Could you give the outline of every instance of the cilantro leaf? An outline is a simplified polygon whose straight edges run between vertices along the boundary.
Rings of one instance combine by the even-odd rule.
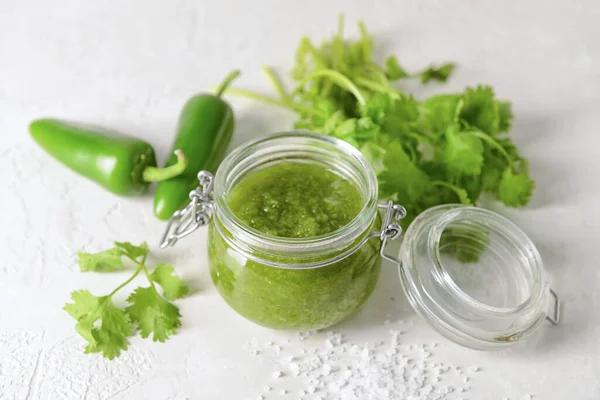
[[[186,284],[176,275],[174,275],[174,269],[171,265],[163,264],[159,264],[155,269],[150,276],[153,281],[162,287],[164,296],[169,300],[175,300],[184,297],[188,294],[189,290]]]
[[[444,155],[445,162],[449,171],[457,175],[480,175],[484,160],[483,155],[484,147],[480,139],[474,136],[469,135],[469,132],[461,132],[455,127],[447,130],[445,134],[446,144]]]
[[[511,103],[502,101],[498,103],[498,112],[499,116],[498,127],[498,132],[500,133],[509,131],[511,127],[513,117]]]
[[[149,252],[147,244],[144,242],[138,246],[133,245],[128,242],[115,242],[116,248],[120,250],[122,254],[127,256],[130,258],[135,260],[140,257],[146,256]]]
[[[396,56],[389,56],[385,61],[385,73],[388,79],[394,81],[399,79],[408,77],[409,75],[399,63]]]
[[[530,200],[534,186],[534,183],[525,172],[514,174],[511,168],[507,168],[504,172],[498,188],[497,195],[499,200],[501,200],[506,206],[513,207],[518,207],[525,206]]]
[[[131,305],[126,308],[126,311],[133,321],[137,323],[142,337],[146,338],[151,334],[153,335],[152,340],[155,341],[163,342],[181,326],[179,309],[174,305],[161,297],[153,287],[138,288],[131,294],[127,300]]]
[[[508,162],[507,159],[496,151],[491,149],[486,149],[484,153],[484,164],[482,168],[481,179],[482,190],[491,193],[496,193],[503,173],[508,166]]]
[[[102,252],[94,253],[78,252],[78,262],[80,267],[80,271],[85,272],[91,271],[104,272],[111,272],[123,268],[122,257],[121,259],[122,253],[120,249],[114,248]]]
[[[493,134],[499,131],[500,118],[499,111],[499,103],[495,100],[493,91],[491,87],[481,85],[474,89],[468,87],[462,97],[463,101],[463,105],[460,112],[460,118],[464,120],[471,126],[475,127],[488,134]]]
[[[82,290],[71,294],[73,302],[65,305],[64,309],[77,321],[76,330],[88,343],[85,350],[86,353],[97,352],[101,352],[106,357],[110,359],[119,356],[121,350],[126,350],[128,346],[128,342],[127,338],[132,334],[133,329],[128,316],[124,311],[113,306],[110,296],[97,297],[92,295],[88,290]]]
[[[85,353],[101,352],[103,356],[112,359],[119,356],[121,351],[128,348],[128,337],[134,334],[133,322],[138,324],[142,337],[147,338],[152,332],[154,341],[164,341],[181,325],[179,309],[159,295],[155,287],[155,283],[162,286],[165,297],[170,300],[185,296],[188,292],[188,288],[182,280],[174,274],[172,265],[161,264],[150,274],[145,262],[149,250],[145,242],[137,247],[128,242],[115,242],[115,248],[95,254],[79,253],[79,259],[82,271],[111,271],[122,266],[121,257],[125,256],[136,262],[137,268],[133,275],[106,296],[95,296],[86,290],[75,291],[71,295],[73,302],[65,305],[63,309],[77,321],[75,329],[86,341]],[[129,297],[128,301],[131,305],[124,310],[113,306],[112,296],[128,284],[141,272],[150,280],[151,288],[137,288]]]
[[[463,101],[460,96],[452,95],[437,95],[423,101],[422,106],[423,111],[422,113],[424,126],[434,134],[440,134],[446,131],[449,127],[458,123],[459,115],[463,105]]]
[[[383,194],[393,198],[402,204],[410,204],[415,202],[430,188],[430,181],[428,175],[413,164],[407,154],[398,140],[394,140],[385,147],[385,154],[383,158],[384,170],[379,177],[381,190]]]
[[[431,66],[420,73],[421,81],[423,84],[427,83],[431,81],[446,82],[456,67],[456,64],[452,63],[445,63],[438,67]]]

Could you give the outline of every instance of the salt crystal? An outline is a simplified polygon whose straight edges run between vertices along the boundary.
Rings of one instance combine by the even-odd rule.
[[[525,397],[525,399],[531,399],[532,397],[532,395],[528,394],[526,394]]]
[[[307,392],[310,394],[314,393],[316,390],[317,389],[313,386],[309,386],[307,389]]]
[[[463,380],[466,384],[469,380],[469,379],[466,375]]]
[[[280,353],[282,349],[281,348],[280,346],[276,346],[274,347],[275,353]]]
[[[303,390],[300,390],[299,395],[299,396],[303,396],[307,393]]]
[[[326,339],[325,345],[326,343],[326,348],[330,349],[334,348],[334,345],[332,341],[328,339],[327,341]]]
[[[287,394],[287,390],[283,389],[281,389],[280,392],[281,395],[285,395]]]
[[[300,369],[298,363],[293,362],[293,363],[289,364],[291,365],[289,366],[295,376],[297,376],[299,372]]]
[[[473,367],[469,367],[468,371],[472,373],[478,372],[479,371],[479,367],[475,366],[471,366]]]
[[[263,389],[263,391],[267,392],[271,390],[271,387],[267,386],[264,386]]]
[[[327,376],[331,373],[332,369],[330,365],[326,364],[324,364],[322,368],[322,371],[323,375]]]
[[[257,395],[257,400],[262,400],[265,398],[261,395],[259,395],[258,397]]]
[[[268,341],[266,342],[267,346],[270,346],[274,343],[272,341]]]
[[[273,378],[277,379],[281,377],[282,376],[282,372],[280,371],[274,371],[272,375],[273,377]]]
[[[258,355],[259,351],[255,349],[252,351],[252,355],[256,355],[254,356]]]

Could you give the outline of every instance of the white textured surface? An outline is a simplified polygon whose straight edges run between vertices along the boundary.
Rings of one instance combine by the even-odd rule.
[[[349,24],[360,16],[376,36],[383,52],[397,52],[407,67],[418,68],[434,60],[454,60],[461,66],[449,85],[418,91],[421,96],[436,90],[455,90],[482,82],[494,85],[499,95],[513,101],[516,118],[513,135],[529,159],[538,187],[530,207],[517,211],[502,211],[523,228],[537,243],[564,303],[562,326],[545,326],[536,338],[501,353],[478,353],[458,347],[439,338],[407,305],[392,267],[388,266],[373,296],[359,314],[334,329],[356,343],[386,341],[390,327],[383,321],[403,319],[408,327],[402,339],[405,344],[441,343],[431,351],[431,361],[467,368],[476,364],[481,370],[470,379],[468,392],[448,394],[447,399],[524,399],[528,393],[535,399],[600,399],[600,217],[597,210],[600,202],[600,5],[599,1],[351,0],[266,1],[121,0],[117,2],[38,0],[0,0],[0,399],[196,399],[297,398],[302,384],[277,363],[282,358],[268,349],[254,356],[251,349],[272,339],[288,354],[323,345],[323,335],[301,341],[297,336],[265,330],[241,319],[223,303],[209,281],[203,231],[178,244],[177,248],[156,255],[173,262],[195,289],[194,295],[180,302],[185,323],[181,332],[164,345],[134,338],[129,351],[113,363],[83,354],[81,340],[75,337],[72,319],[60,309],[73,289],[88,288],[97,295],[108,291],[123,279],[119,275],[78,274],[74,255],[77,250],[101,250],[113,240],[148,241],[155,247],[164,225],[152,218],[151,198],[119,199],[61,167],[33,145],[26,131],[28,121],[38,116],[56,116],[103,124],[144,138],[154,144],[161,158],[167,157],[179,108],[189,96],[219,81],[231,69],[241,67],[245,73],[238,85],[262,90],[268,87],[258,68],[264,63],[290,69],[298,36],[305,33],[317,38],[333,32],[338,11],[345,11]],[[234,145],[258,135],[288,128],[293,116],[276,109],[234,100],[239,123]],[[281,379],[272,378],[277,369],[285,372]],[[263,394],[264,385],[274,388]]]

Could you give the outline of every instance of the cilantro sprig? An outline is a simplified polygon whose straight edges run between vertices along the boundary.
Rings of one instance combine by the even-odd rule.
[[[411,94],[399,89],[395,83],[408,79],[418,79],[425,84],[429,82],[445,82],[456,68],[454,63],[433,64],[417,74],[408,72],[396,56],[389,56],[381,66],[373,57],[373,39],[361,21],[358,25],[360,36],[357,40],[344,39],[344,21],[341,15],[336,35],[317,46],[307,37],[302,38],[296,52],[296,62],[291,74],[296,83],[294,90],[288,91],[270,68],[263,68],[278,93],[276,98],[234,88],[227,92],[287,108],[297,113],[298,117],[294,127],[333,136],[349,142],[361,151],[375,168],[379,181],[380,197],[397,201],[407,208],[408,216],[402,223],[407,224],[420,213],[430,207],[449,203],[476,204],[482,193],[490,193],[508,207],[521,207],[528,203],[535,185],[529,176],[527,164],[508,135],[513,117],[510,103],[498,99],[491,87],[484,85],[468,88],[460,93],[436,95],[423,100],[416,100]],[[459,258],[464,261],[476,261],[479,257],[475,252],[469,259],[463,251]]]
[[[119,356],[121,351],[127,350],[129,337],[139,328],[142,337],[146,338],[152,335],[152,341],[165,342],[181,325],[179,308],[170,301],[185,297],[188,292],[188,286],[175,274],[172,265],[160,264],[151,273],[146,263],[149,250],[146,243],[136,246],[126,242],[115,242],[115,248],[96,253],[78,252],[80,271],[110,272],[124,269],[123,258],[127,259],[136,266],[134,273],[128,279],[107,295],[103,296],[95,296],[85,289],[71,293],[72,302],[65,305],[64,310],[77,321],[75,329],[87,342],[85,353],[101,352],[103,356],[112,359]],[[150,285],[149,287],[138,287],[127,299],[129,306],[123,309],[115,307],[111,298],[136,278],[141,272],[145,275]],[[157,288],[158,284],[162,289],[162,296]]]

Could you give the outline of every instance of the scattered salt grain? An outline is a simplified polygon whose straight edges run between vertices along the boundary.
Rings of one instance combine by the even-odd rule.
[[[268,392],[272,389],[271,388],[270,386],[264,386],[263,389],[263,391]]]
[[[445,400],[456,399],[459,393],[467,392],[471,387],[453,387],[441,382],[444,375],[450,370],[452,377],[462,376],[464,383],[469,382],[473,378],[465,376],[467,372],[472,373],[481,370],[476,366],[464,367],[443,363],[431,362],[435,352],[431,350],[439,344],[402,343],[399,339],[400,331],[391,329],[387,341],[377,341],[361,345],[355,344],[338,334],[329,331],[325,335],[312,332],[300,333],[292,343],[301,346],[299,342],[313,335],[312,340],[291,357],[289,348],[275,344],[270,355],[279,354],[278,358],[279,370],[272,373],[274,380],[286,375],[294,376],[301,385],[297,396],[292,394],[291,397],[309,400],[332,398],[343,400],[355,400],[369,398],[373,393],[377,393],[377,397],[392,400],[425,398],[431,400]],[[278,391],[280,395],[290,394],[286,389]],[[263,394],[271,391],[271,387],[265,386]],[[312,344],[320,339],[320,344]],[[450,393],[456,393],[453,397]]]

